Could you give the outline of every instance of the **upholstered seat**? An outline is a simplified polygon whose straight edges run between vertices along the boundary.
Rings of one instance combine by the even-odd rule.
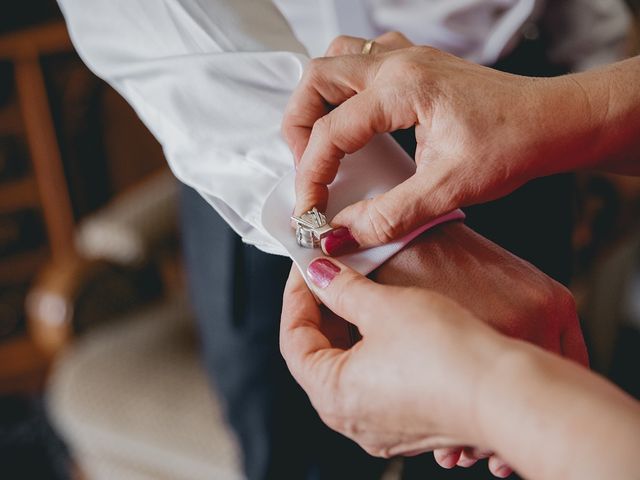
[[[236,446],[222,418],[221,408],[208,383],[198,357],[197,344],[186,302],[176,299],[145,307],[126,317],[93,329],[80,337],[56,362],[48,390],[48,408],[56,427],[69,444],[76,462],[90,480],[140,480],[144,479],[233,480],[241,478]]]

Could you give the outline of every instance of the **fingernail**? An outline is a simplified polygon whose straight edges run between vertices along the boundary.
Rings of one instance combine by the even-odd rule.
[[[334,256],[339,256],[356,251],[360,246],[346,227],[340,227],[331,231],[327,236],[322,239],[321,245],[323,250],[327,255]]]
[[[307,273],[312,283],[320,288],[326,288],[340,271],[340,268],[329,260],[320,258],[313,261],[307,266]]]
[[[497,470],[497,474],[503,478],[508,476],[511,475],[512,471],[512,470],[509,466],[505,465],[504,465]]]

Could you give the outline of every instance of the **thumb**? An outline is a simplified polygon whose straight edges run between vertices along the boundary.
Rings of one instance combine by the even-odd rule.
[[[368,330],[369,326],[374,319],[384,314],[387,308],[392,302],[392,291],[394,287],[384,286],[376,283],[336,260],[323,257],[311,261],[307,268],[307,274],[312,284],[314,292],[325,306],[336,314],[358,327],[363,334]]]
[[[416,174],[389,191],[371,199],[360,201],[345,208],[334,217],[330,223],[336,228],[322,239],[322,248],[327,255],[334,256],[350,253],[359,248],[367,248],[385,244],[403,237],[429,221],[454,209],[457,205],[433,177],[426,181],[423,176]]]

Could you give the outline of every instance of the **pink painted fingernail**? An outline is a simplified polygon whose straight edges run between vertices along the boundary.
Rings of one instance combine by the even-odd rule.
[[[340,271],[339,267],[327,259],[322,258],[312,261],[307,268],[307,273],[312,283],[320,288],[326,288]]]
[[[327,255],[334,256],[339,256],[356,251],[360,246],[347,227],[340,227],[331,231],[327,236],[322,239],[321,245],[323,250]]]

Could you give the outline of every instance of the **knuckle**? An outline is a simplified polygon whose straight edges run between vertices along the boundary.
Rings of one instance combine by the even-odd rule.
[[[389,31],[380,36],[380,40],[387,41],[393,45],[409,44],[410,43],[408,39],[405,35],[398,31]]]
[[[361,446],[366,453],[371,456],[376,457],[380,457],[379,453],[380,449],[377,445],[370,444],[366,443],[368,444],[362,444]]]
[[[342,432],[341,426],[342,424],[340,420],[341,417],[337,416],[331,409],[326,407],[321,408],[317,408],[317,412],[323,422],[332,429],[338,431]]]
[[[568,320],[570,317],[577,318],[577,309],[575,299],[569,290],[564,286],[544,276],[544,284],[531,289],[531,295],[530,300],[532,304],[532,308],[549,319],[554,318],[558,320]]]
[[[392,457],[392,455],[390,447],[381,447],[378,449],[378,453],[379,454],[375,455],[381,458],[388,459]]]
[[[324,69],[325,62],[323,58],[313,58],[308,62],[307,66],[303,75],[303,82],[309,82],[313,83],[319,79]]]
[[[339,54],[347,52],[351,43],[353,43],[351,37],[344,35],[340,35],[333,40],[330,45],[328,51],[333,54]]]
[[[378,445],[380,444],[366,444],[361,447],[370,455],[374,457],[388,459],[392,457],[389,447]]]
[[[324,116],[319,118],[313,125],[311,135],[315,138],[323,138],[330,133],[331,129],[331,121],[329,116]]]
[[[402,39],[406,38],[403,34],[398,31],[391,31],[384,34],[390,39]]]
[[[558,284],[553,296],[553,301],[555,305],[557,310],[562,316],[566,318],[570,316],[577,317],[577,307],[575,299],[570,291],[562,285]]]
[[[317,409],[320,417],[324,423],[332,429],[341,433],[351,438],[355,437],[359,434],[360,430],[355,419],[347,413],[345,409],[344,400],[340,396],[335,396],[331,399],[326,399],[323,403],[323,407]]]
[[[442,55],[442,52],[436,48],[431,46],[422,45],[420,46],[415,46],[411,48],[421,55],[429,57],[434,57]]]
[[[286,143],[291,146],[295,143],[295,128],[293,125],[293,120],[291,115],[288,111],[284,116],[280,129],[281,134]]]

